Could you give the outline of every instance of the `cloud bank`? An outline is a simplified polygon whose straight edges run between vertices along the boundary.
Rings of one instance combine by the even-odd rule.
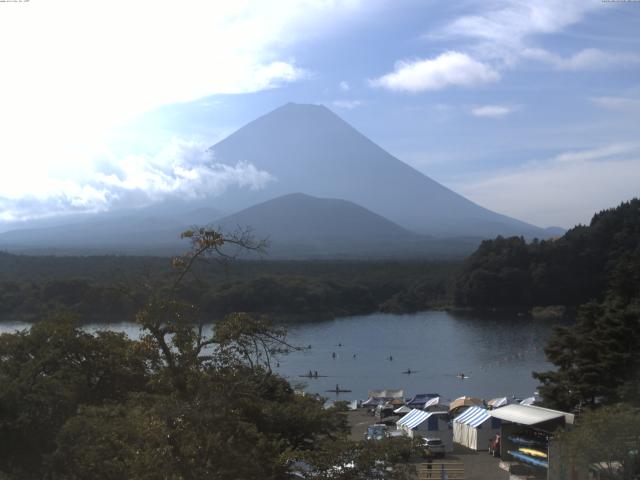
[[[232,186],[254,190],[260,189],[276,178],[250,163],[242,162],[232,165],[216,163],[212,153],[201,143],[175,139],[154,155],[130,155],[120,158],[105,158],[98,162],[90,176],[82,180],[61,180],[49,177],[40,179],[38,189],[27,195],[20,194],[11,196],[6,193],[0,193],[0,220],[11,221],[73,213],[106,211],[115,207],[134,207],[147,205],[171,196],[191,199],[218,196]],[[8,192],[4,187],[0,192]]]

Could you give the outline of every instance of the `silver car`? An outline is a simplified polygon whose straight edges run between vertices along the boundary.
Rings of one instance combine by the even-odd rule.
[[[425,453],[429,452],[435,457],[445,457],[445,446],[441,439],[437,438],[432,438],[422,437],[422,445],[425,449]]]

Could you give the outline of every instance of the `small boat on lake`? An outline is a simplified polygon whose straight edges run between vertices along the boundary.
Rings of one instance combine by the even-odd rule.
[[[339,394],[340,393],[349,393],[352,391],[348,389],[343,389],[338,386],[337,383],[335,389],[326,390],[326,392],[331,393]]]

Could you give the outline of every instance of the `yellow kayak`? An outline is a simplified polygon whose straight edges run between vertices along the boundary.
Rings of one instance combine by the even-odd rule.
[[[519,448],[518,451],[531,456],[543,458],[547,458],[548,456],[547,454],[541,451],[529,448]]]

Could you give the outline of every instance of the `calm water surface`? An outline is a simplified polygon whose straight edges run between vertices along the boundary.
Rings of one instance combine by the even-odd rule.
[[[481,317],[477,315],[430,311],[406,315],[382,314],[338,318],[334,320],[289,326],[289,341],[297,345],[312,347],[281,357],[275,370],[294,384],[303,384],[307,392],[324,394],[331,399],[366,399],[368,390],[387,388],[404,388],[406,397],[417,393],[438,393],[448,399],[469,395],[487,399],[500,396],[531,397],[537,385],[530,372],[550,369],[551,365],[546,362],[543,348],[552,330],[552,323],[515,316]],[[138,337],[139,331],[137,325],[128,323],[87,325],[87,330],[109,329],[126,332],[132,338]],[[17,322],[0,323],[0,332],[12,331],[29,325]],[[336,387],[352,390],[338,397],[325,391]],[[314,370],[327,377],[308,379],[298,376]],[[464,380],[457,379],[455,374],[463,372],[470,377]],[[409,369],[416,373],[402,374]]]

